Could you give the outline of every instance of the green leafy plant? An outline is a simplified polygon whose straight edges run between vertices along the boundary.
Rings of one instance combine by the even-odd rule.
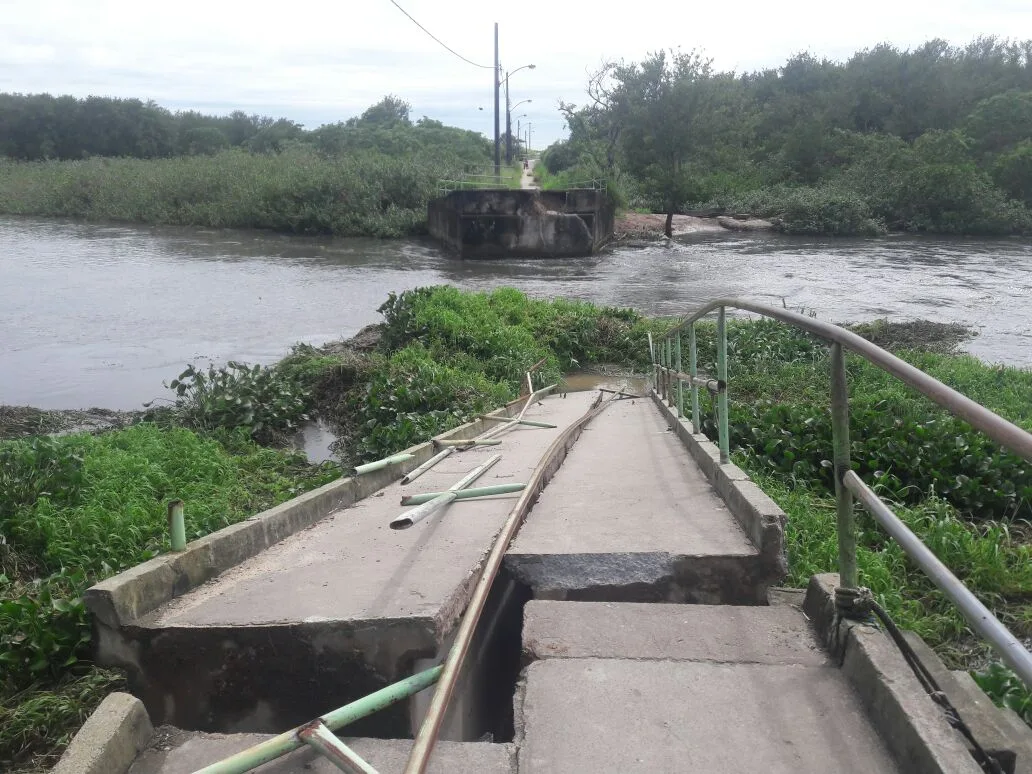
[[[272,434],[294,431],[309,418],[307,412],[310,406],[310,394],[277,369],[258,365],[251,366],[232,361],[220,369],[211,364],[205,372],[191,364],[176,378],[166,385],[178,395],[177,407],[184,421],[191,426],[205,430],[245,427],[257,439],[269,439]]]
[[[1014,672],[997,661],[987,666],[984,670],[973,672],[972,675],[978,685],[999,706],[1008,708],[1014,711],[1027,723],[1032,724],[1032,693],[1020,680]]]

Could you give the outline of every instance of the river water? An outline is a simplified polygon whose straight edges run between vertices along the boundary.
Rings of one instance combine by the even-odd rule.
[[[475,290],[511,285],[539,297],[562,296],[636,308],[648,314],[678,315],[715,296],[736,296],[816,312],[819,318],[838,323],[886,317],[965,323],[981,333],[966,349],[986,360],[1024,366],[1032,365],[1032,245],[1027,241],[923,238],[894,236],[863,240],[786,237],[764,234],[722,234],[701,236],[668,246],[621,248],[588,258],[566,260],[456,261],[429,242],[302,238],[263,233],[95,225],[0,217],[0,403],[48,408],[138,408],[143,401],[166,394],[161,383],[175,376],[187,362],[238,360],[269,363],[283,356],[294,342],[320,343],[349,335],[380,318],[376,310],[390,292],[443,282]]]

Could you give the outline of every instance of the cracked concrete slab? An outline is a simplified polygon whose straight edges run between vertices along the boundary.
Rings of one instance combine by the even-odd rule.
[[[685,601],[715,603],[752,603],[766,600],[758,550],[649,399],[619,401],[585,429],[583,437],[536,504],[506,558],[506,566],[540,598],[555,599],[641,601]]]
[[[399,503],[403,494],[445,490],[494,453],[502,459],[477,482],[482,485],[528,481],[546,449],[563,430],[583,415],[596,395],[572,392],[568,397],[550,396],[531,408],[526,417],[557,425],[556,429],[519,426],[501,436],[502,444],[453,454],[410,485],[395,483],[293,535],[118,630],[97,626],[97,639],[104,662],[126,668],[132,692],[143,700],[155,722],[208,731],[277,731],[296,725],[412,673],[417,660],[437,657],[469,600],[480,566],[519,494],[456,502],[406,531],[390,530],[390,520],[405,510]],[[359,723],[351,732],[371,736],[406,736],[412,729],[406,706],[402,704]]]
[[[553,658],[605,658],[742,663],[791,664],[810,666],[827,666],[831,663],[802,612],[792,606],[732,606],[544,601],[532,600],[524,607],[523,652],[526,660]]]
[[[893,774],[900,772],[871,726],[849,684],[837,669],[799,665],[717,664],[702,662],[559,658],[535,662],[528,667],[520,717],[523,735],[519,751],[519,774],[594,774],[599,771],[637,771],[655,773],[760,771],[766,774]]]

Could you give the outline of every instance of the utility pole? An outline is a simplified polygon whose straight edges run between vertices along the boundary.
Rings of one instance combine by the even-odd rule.
[[[528,138],[527,142],[528,150],[528,154],[532,151],[532,122],[528,121]]]
[[[509,87],[509,72],[506,70],[505,85],[506,121],[506,134],[505,138],[506,150],[506,163],[511,165],[512,159],[511,136],[511,119],[510,110]]]
[[[499,55],[498,32],[498,22],[494,23],[494,61],[493,76],[494,98],[494,173],[496,177],[500,177],[500,118],[499,111],[500,107],[499,102],[500,72]]]

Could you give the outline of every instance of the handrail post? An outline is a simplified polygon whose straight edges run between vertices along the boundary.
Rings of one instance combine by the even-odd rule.
[[[670,340],[670,336],[667,336],[667,406],[674,406],[674,377],[671,376],[670,369],[674,367],[674,349]]]
[[[674,341],[675,349],[675,367],[678,374],[682,373],[681,335],[679,330]],[[676,402],[677,404],[677,418],[683,418],[683,382],[679,375],[677,380]]]
[[[718,438],[721,464],[729,462],[729,445],[727,375],[727,344],[726,321],[726,307],[722,306],[718,309],[717,328],[717,376],[719,385],[718,396]]]
[[[851,468],[849,430],[848,388],[845,365],[845,357],[841,344],[836,342],[831,344],[831,403],[833,450],[833,465],[836,501],[838,545],[838,565],[840,580],[839,588],[836,592],[836,599],[839,604],[848,607],[852,595],[848,592],[840,598],[838,591],[843,590],[855,590],[858,586],[856,531],[853,507],[853,495],[843,482],[843,477]]]
[[[664,400],[666,396],[666,382],[667,378],[666,365],[666,354],[665,339],[660,342],[659,348],[660,374],[659,380],[660,386],[660,396],[661,400]]]
[[[700,433],[700,422],[699,389],[694,380],[697,375],[697,352],[696,329],[695,323],[693,321],[689,327],[689,374],[694,378],[691,387],[691,404],[692,430],[694,434]]]

